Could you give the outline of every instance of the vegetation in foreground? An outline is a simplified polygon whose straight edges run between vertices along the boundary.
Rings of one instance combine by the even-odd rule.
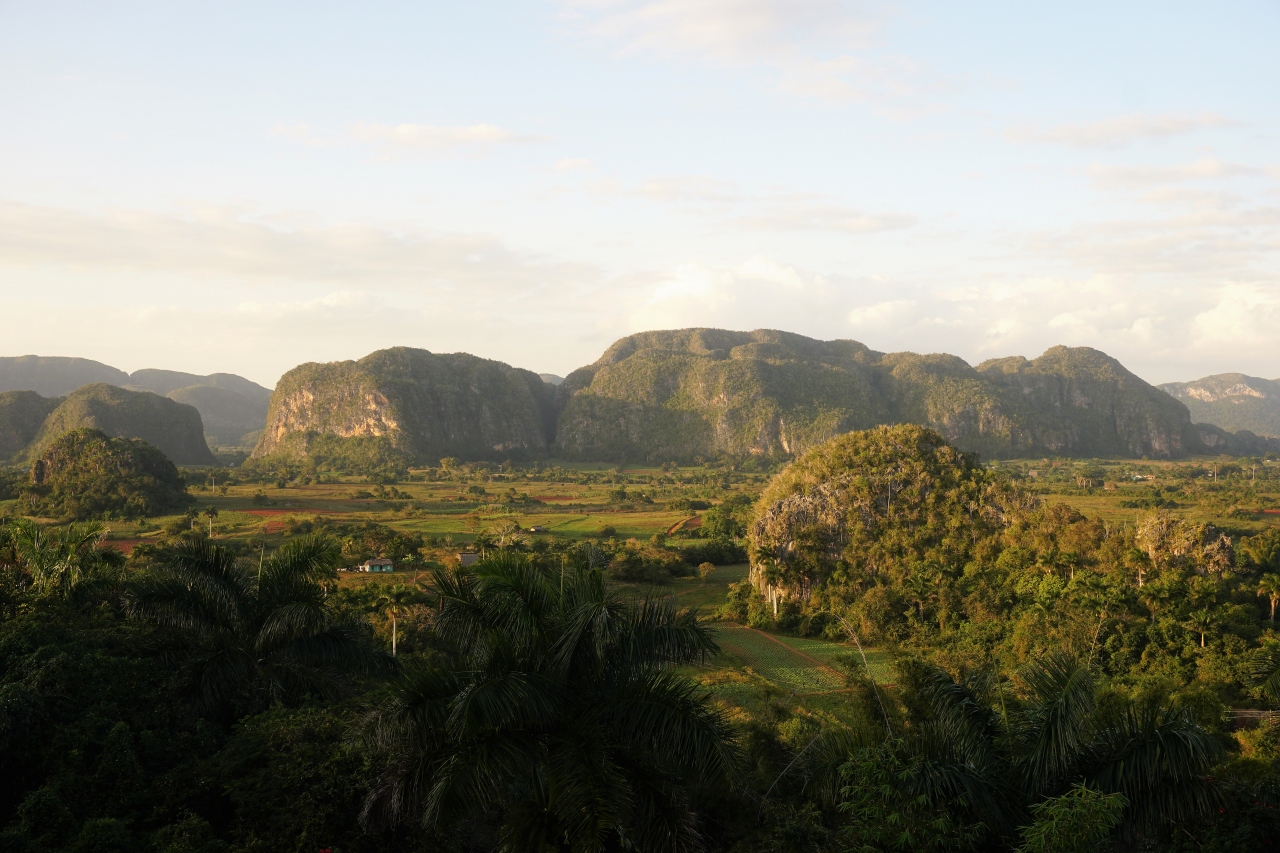
[[[1,525],[0,668],[1,843],[6,850],[515,850],[620,848],[773,851],[936,849],[1011,850],[1261,850],[1275,835],[1277,733],[1265,716],[1279,681],[1271,615],[1279,594],[1272,466],[1262,459],[1182,463],[1033,461],[983,468],[923,431],[854,435],[783,474],[723,466],[629,470],[587,466],[515,466],[458,462],[367,480],[287,462],[274,469],[186,471],[196,504],[188,515],[69,525],[18,519]],[[386,578],[339,571],[373,556],[393,556],[400,570]],[[754,585],[735,567],[748,537],[759,567]],[[487,556],[464,570],[455,555],[467,548]]]

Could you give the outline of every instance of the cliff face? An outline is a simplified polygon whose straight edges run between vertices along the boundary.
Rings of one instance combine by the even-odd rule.
[[[137,392],[106,384],[93,384],[79,388],[59,403],[43,422],[24,454],[30,459],[37,458],[50,443],[69,431],[82,428],[96,429],[111,437],[141,439],[158,448],[175,463],[189,465],[212,465],[217,463],[206,444],[200,414],[195,408],[149,392]]]
[[[595,364],[571,373],[560,388],[564,408],[557,425],[557,450],[572,458],[683,459],[720,452],[771,455],[792,453],[840,433],[881,422],[890,406],[871,367],[876,355],[860,344],[846,341],[822,342],[779,331],[735,332],[707,329],[646,332],[617,341]]]
[[[1184,406],[1126,370],[1118,361],[1094,349],[1057,346],[1033,361],[1017,358],[986,362],[977,370],[998,389],[1015,429],[1004,455],[1043,452],[1079,456],[1112,456],[1174,458],[1205,450]]]
[[[303,364],[283,376],[272,395],[265,428],[254,451],[255,458],[279,452],[288,436],[315,432],[343,437],[386,437],[395,446],[429,463],[447,455],[469,458],[499,458],[546,452],[555,434],[555,389],[530,372],[465,354],[436,355],[425,350],[399,347],[376,352],[358,361]]]
[[[915,423],[931,427],[962,449],[993,457],[1041,455],[1176,457],[1205,450],[1184,406],[1132,374],[1105,354],[1086,348],[1055,347],[1037,359],[1013,358],[987,361],[975,369],[954,355],[881,354],[853,341],[818,341],[778,331],[732,332],[696,329],[638,334],[615,343],[595,364],[572,373],[561,387],[563,409],[557,429],[557,450],[570,458],[677,460],[722,453],[770,456],[798,453],[841,433],[888,423]]]
[[[1280,438],[1280,380],[1269,380],[1237,373],[1229,373],[1205,377],[1191,382],[1162,384],[1158,387],[1180,401],[1189,409],[1193,420],[1198,424],[1209,424],[1227,431],[1249,431],[1257,435]]]

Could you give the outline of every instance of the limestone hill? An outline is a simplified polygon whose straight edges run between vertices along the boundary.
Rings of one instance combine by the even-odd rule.
[[[914,423],[932,427],[960,448],[990,457],[1043,455],[1176,457],[1205,450],[1184,406],[1137,377],[1107,355],[1087,348],[1054,347],[1035,360],[1017,357],[988,361],[975,368],[956,357],[942,354],[878,353],[855,341],[820,341],[780,331],[732,332],[707,328],[641,333],[618,341],[594,364],[570,374],[561,389],[563,408],[557,427],[557,450],[574,459],[678,460],[723,454],[771,457],[798,453],[841,433],[891,423]]]
[[[1269,380],[1237,373],[1228,373],[1209,376],[1190,382],[1162,384],[1158,386],[1187,406],[1195,423],[1211,424],[1223,430],[1236,432],[1246,430],[1261,436],[1280,437],[1280,380]]]
[[[115,516],[126,518],[148,517],[175,511],[193,502],[174,463],[160,450],[143,440],[111,437],[97,429],[81,428],[64,433],[47,445],[32,463],[31,482],[36,492],[28,498],[30,511],[36,514],[69,519],[83,519]]]
[[[26,355],[0,358],[0,392],[13,391],[32,391],[44,397],[57,397],[65,395],[84,385],[104,382],[116,385],[127,385],[130,380],[129,374],[100,362],[79,358]]]
[[[436,354],[420,349],[398,347],[375,352],[358,361],[304,364],[283,375],[271,399],[266,427],[254,451],[255,458],[305,452],[305,435],[330,435],[342,438],[384,437],[394,448],[430,462],[445,456],[472,458],[501,458],[545,454],[554,436],[555,389],[531,372],[466,354]]]
[[[1195,425],[1185,405],[1126,370],[1117,360],[1090,348],[1053,347],[1035,359],[1013,357],[989,360],[975,367],[950,354],[880,353],[852,340],[821,341],[786,332],[688,329],[639,333],[616,341],[595,363],[573,372],[558,387],[530,372],[465,354],[442,355],[408,347],[383,350],[356,361],[301,365],[280,380],[255,457],[306,457],[317,436],[363,440],[361,455],[383,447],[430,465],[442,457],[499,458],[544,455],[587,461],[681,462],[725,456],[792,457],[837,435],[886,424],[909,423],[930,427],[956,446],[988,458],[1044,456],[1177,458],[1199,453],[1257,454],[1280,449],[1280,443],[1245,432],[1231,433],[1205,424]],[[326,438],[324,454],[342,456],[341,449]]]
[[[20,456],[35,438],[47,418],[62,402],[61,398],[45,398],[33,391],[7,391],[0,394],[0,464]]]
[[[20,454],[30,461],[40,456],[46,447],[66,433],[81,428],[97,429],[110,437],[142,439],[160,450],[176,464],[195,465],[212,465],[217,463],[206,445],[199,412],[192,407],[149,392],[138,392],[101,383],[81,387],[60,401],[41,423],[39,429]],[[27,400],[26,406],[35,406]]]
[[[265,423],[271,390],[234,374],[220,373],[200,375],[168,370],[142,369],[130,374],[99,362],[77,358],[22,356],[0,359],[0,391],[33,391],[45,397],[64,396],[86,385],[104,383],[136,391],[148,391],[193,406],[200,412],[208,438],[216,445],[229,447],[252,446]],[[9,445],[0,436],[0,458],[6,458]]]

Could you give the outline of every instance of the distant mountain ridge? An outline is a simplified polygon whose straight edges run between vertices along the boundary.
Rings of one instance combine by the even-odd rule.
[[[915,423],[932,427],[960,447],[988,458],[1032,455],[1117,456],[1171,458],[1205,450],[1185,407],[1126,370],[1117,360],[1090,348],[1053,347],[1034,361],[1021,357],[994,359],[973,367],[951,354],[879,353],[854,340],[820,341],[774,329],[740,333],[710,328],[639,333],[616,342],[595,364],[571,373],[562,387],[564,407],[557,426],[557,447],[572,458],[676,459],[717,454],[772,456],[799,453],[837,434],[889,423]]]
[[[1270,380],[1238,373],[1228,373],[1209,376],[1189,382],[1167,383],[1157,386],[1186,405],[1196,423],[1211,424],[1224,430],[1235,432],[1246,430],[1257,435],[1280,438],[1280,380]]]
[[[840,433],[891,423],[916,423],[936,429],[961,448],[991,458],[1046,455],[1175,458],[1192,454],[1280,450],[1280,443],[1194,424],[1186,406],[1128,371],[1110,355],[1088,348],[1053,347],[1035,359],[1016,357],[989,360],[975,367],[947,354],[880,353],[852,340],[822,341],[776,330],[687,329],[639,333],[617,341],[594,363],[571,373],[558,387],[527,371],[462,353],[445,355],[401,347],[376,352],[359,361],[301,365],[283,376],[272,399],[267,426],[253,454],[304,453],[305,436],[324,434],[347,438],[380,437],[428,464],[444,456],[483,458],[550,455],[589,461],[684,461],[728,455],[779,458],[797,454]]]
[[[142,369],[130,374],[99,362],[83,358],[28,356],[0,357],[0,393],[11,391],[32,391],[44,397],[63,397],[86,385],[104,383],[134,391],[147,391],[194,406],[200,413],[205,433],[215,444],[229,446],[252,445],[264,424],[272,390],[234,374],[216,373],[204,376],[182,372],[156,369]],[[0,436],[0,449],[4,446],[4,438]]]
[[[65,397],[45,398],[31,391],[11,391],[0,393],[0,462],[29,464],[43,453],[46,448],[68,432],[84,428],[96,429],[113,438],[142,439],[160,450],[175,463],[189,465],[213,465],[217,462],[207,446],[199,412],[193,407],[150,392],[138,392],[105,383],[96,383],[80,387]]]

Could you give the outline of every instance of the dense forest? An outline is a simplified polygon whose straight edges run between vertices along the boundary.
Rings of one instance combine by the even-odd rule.
[[[1274,621],[1280,598],[1280,533],[1269,527],[1217,527],[1184,512],[1187,494],[1249,513],[1267,465],[1191,464],[1172,469],[1175,484],[1129,492],[1126,520],[1091,518],[1045,489],[1102,495],[1119,471],[1139,482],[1144,466],[984,465],[925,427],[897,426],[844,434],[774,472],[667,468],[639,477],[545,466],[517,472],[447,458],[438,469],[383,472],[348,500],[378,504],[399,526],[296,514],[260,539],[227,537],[211,507],[190,507],[124,553],[101,522],[4,521],[0,537],[0,847],[13,851],[718,850],[752,853],[917,850],[1264,850],[1275,836],[1280,732],[1268,710],[1280,695],[1280,652]],[[774,637],[841,641],[838,684],[806,696],[715,665],[732,626],[752,626]],[[440,507],[488,506],[497,522],[467,540],[482,559],[467,566],[449,557],[450,537],[406,531],[417,512],[400,477],[446,484],[458,494]],[[510,514],[547,505],[527,491],[576,480],[582,496],[601,490],[608,524],[590,536],[531,536]],[[619,535],[611,524],[658,505],[699,522],[645,538]],[[684,606],[718,567],[745,559],[752,570],[707,611]],[[247,467],[239,476],[286,497],[322,471]],[[406,571],[356,584],[340,570],[373,556],[394,559]],[[226,495],[228,472],[213,471],[194,496]],[[104,459],[133,445],[83,432]],[[75,476],[112,475],[105,463]]]

